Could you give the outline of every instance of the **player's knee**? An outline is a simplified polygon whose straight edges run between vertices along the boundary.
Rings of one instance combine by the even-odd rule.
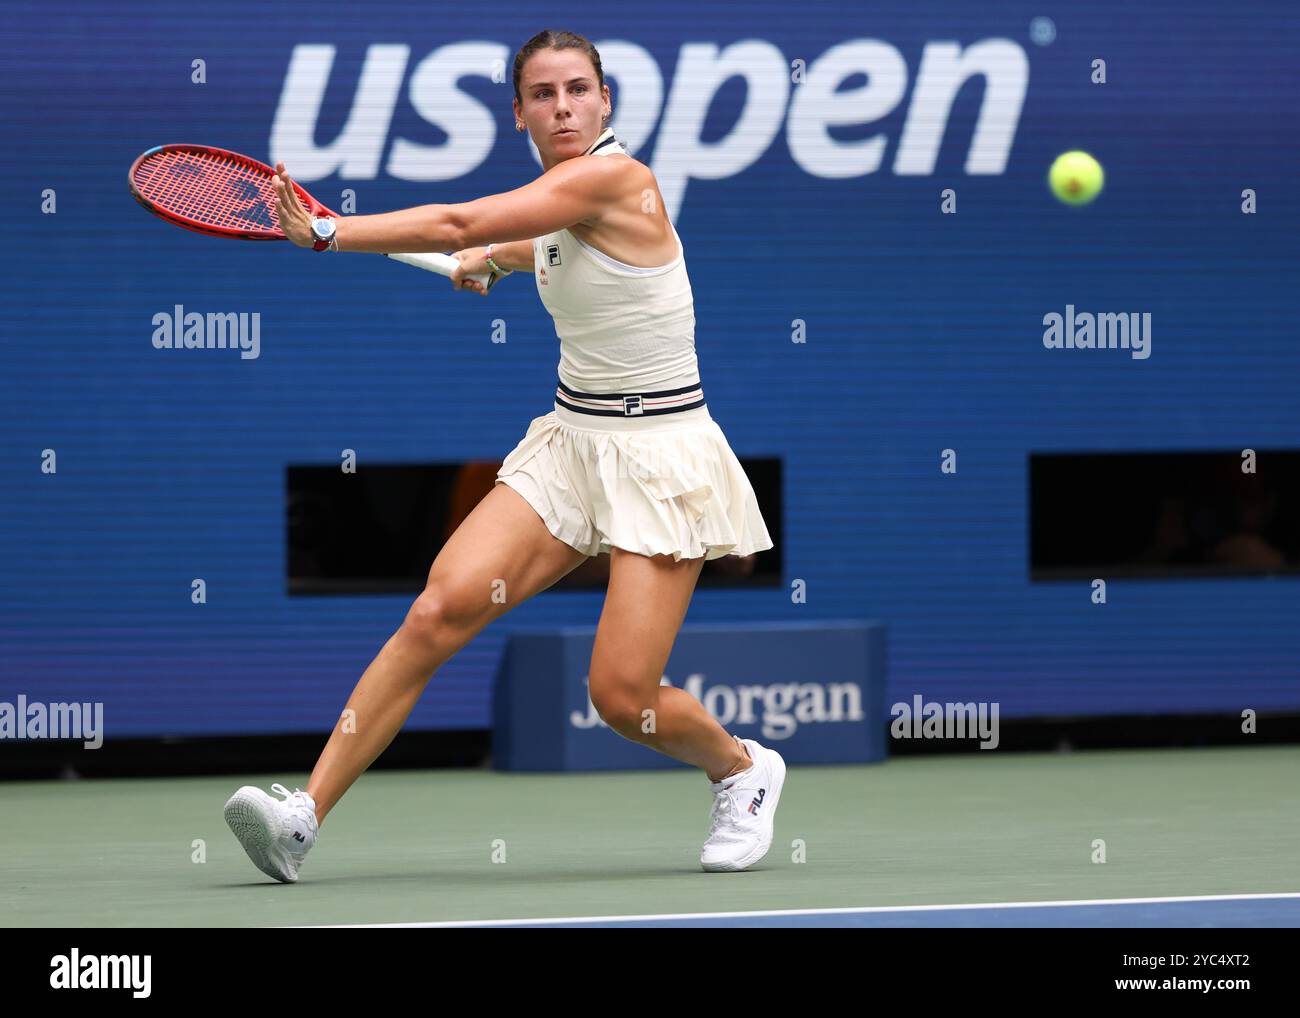
[[[633,738],[647,731],[647,725],[654,723],[655,705],[619,686],[612,684],[607,685],[597,680],[591,682],[589,689],[593,705],[601,718],[611,729],[628,738]]]
[[[457,593],[431,583],[411,605],[403,624],[408,633],[424,643],[435,644],[459,641],[472,633],[483,624],[485,607],[473,603],[463,592]]]

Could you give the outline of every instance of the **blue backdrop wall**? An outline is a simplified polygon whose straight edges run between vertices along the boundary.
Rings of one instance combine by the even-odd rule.
[[[1300,22],[1293,4],[684,3],[664,0],[650,17],[619,6],[497,4],[491,11],[413,3],[265,5],[13,4],[3,20],[4,238],[0,256],[6,327],[0,369],[0,699],[103,700],[108,735],[328,730],[360,672],[403,617],[409,596],[291,598],[285,594],[285,465],[335,462],[350,447],[362,462],[499,460],[550,402],[559,349],[529,277],[509,278],[486,300],[452,292],[445,281],[365,255],[317,257],[284,245],[225,244],[164,226],[129,199],[124,176],[133,157],[152,144],[198,140],[285,162],[302,183],[334,208],[352,188],[358,213],[471,198],[520,186],[540,169],[511,120],[508,65],[521,42],[545,26],[581,31],[605,53],[619,136],[656,171],[684,243],[696,298],[697,346],[708,404],[739,454],[784,459],[784,582],[806,581],[807,604],[793,604],[788,589],[698,592],[688,621],[865,617],[888,623],[889,698],[1000,700],[1003,716],[1300,707],[1297,577],[1111,582],[1107,605],[1091,604],[1087,582],[1029,582],[1027,469],[1030,452],[1300,447],[1296,392],[1296,110]],[[548,592],[482,635],[439,674],[411,719],[415,728],[486,726],[492,677],[509,625],[594,622],[599,593]],[[1042,316],[1065,308],[1152,313],[1152,354],[1044,349]],[[152,316],[175,307],[261,314],[261,354],[154,349]],[[1085,210],[1059,205],[1043,184],[1052,157],[1074,147],[1096,153],[1108,172],[1105,194]],[[942,449],[957,450],[957,474],[939,472]],[[190,603],[193,578],[207,581],[207,604]],[[1258,193],[1258,213],[1242,214],[1243,189]],[[955,190],[957,214],[941,213],[943,189]],[[41,472],[44,449],[56,450],[57,474]],[[508,342],[490,342],[493,320],[505,320]],[[1106,84],[1091,81],[1095,59],[1106,61]]]

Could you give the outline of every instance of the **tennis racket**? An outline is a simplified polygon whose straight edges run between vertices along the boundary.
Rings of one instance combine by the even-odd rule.
[[[254,241],[286,240],[278,220],[273,168],[253,158],[224,149],[202,145],[174,144],[154,147],[141,154],[132,164],[127,177],[131,194],[147,211],[177,226],[211,236]],[[392,253],[384,256],[449,278],[459,263],[454,257],[439,253]],[[293,188],[309,215],[341,218],[322,204],[294,181]],[[499,277],[493,272],[470,276],[488,291]]]

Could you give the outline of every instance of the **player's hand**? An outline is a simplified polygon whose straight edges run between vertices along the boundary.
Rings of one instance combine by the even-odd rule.
[[[276,208],[280,227],[291,242],[300,247],[312,247],[315,241],[310,224],[311,217],[297,198],[292,186],[292,181],[281,161],[276,164],[276,176],[274,180],[276,191]]]
[[[459,262],[450,279],[454,289],[463,289],[478,293],[487,297],[488,293],[478,281],[467,277],[490,273],[486,258],[486,247],[476,247],[454,252],[452,256]]]

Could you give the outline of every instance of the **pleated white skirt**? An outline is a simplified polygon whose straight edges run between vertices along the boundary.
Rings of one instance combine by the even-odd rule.
[[[751,484],[722,431],[705,407],[659,416],[616,418],[586,415],[560,407],[532,420],[523,440],[508,454],[497,474],[497,483],[507,483],[529,502],[555,537],[590,556],[608,552],[613,546],[644,555],[671,554],[675,560],[752,554],[773,547]]]

